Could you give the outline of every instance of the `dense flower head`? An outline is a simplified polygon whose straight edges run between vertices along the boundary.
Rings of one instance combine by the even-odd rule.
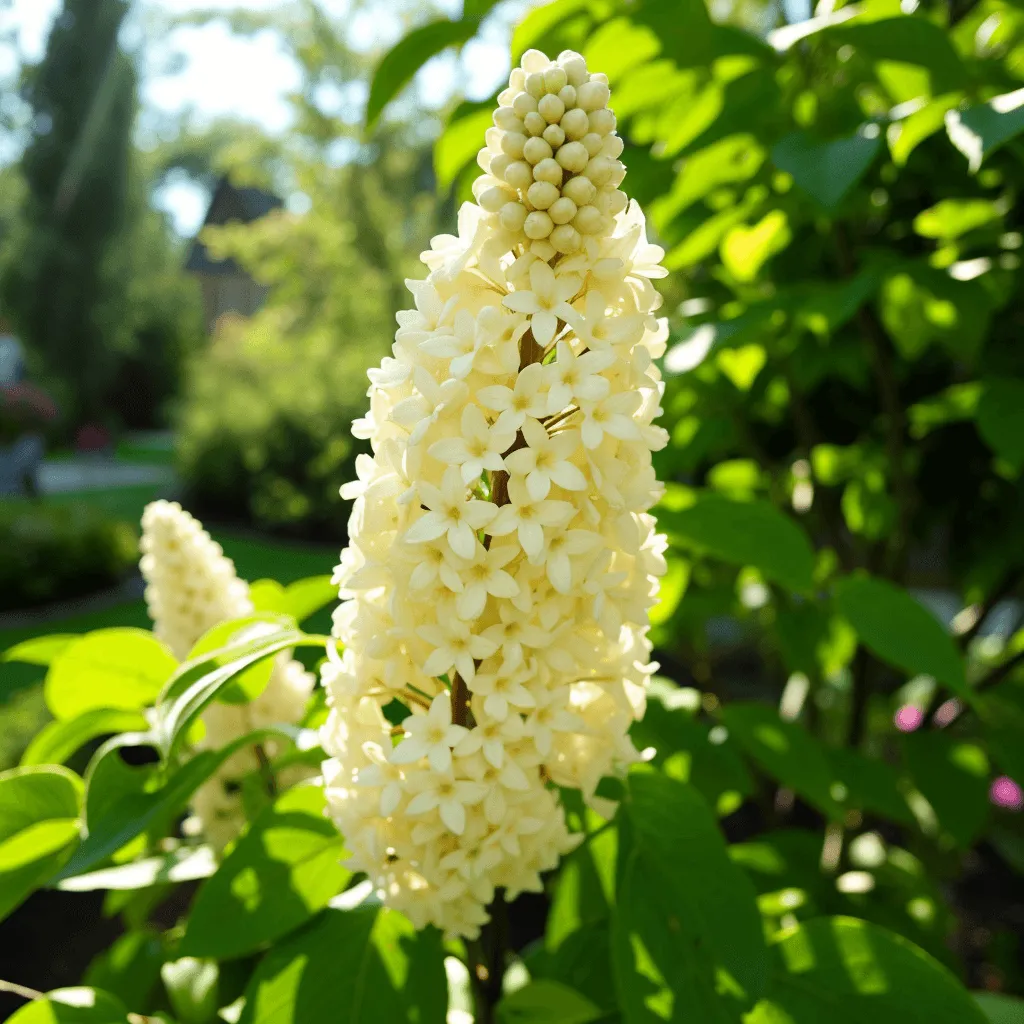
[[[199,522],[176,503],[161,500],[147,505],[142,518],[141,569],[146,582],[146,599],[155,633],[181,662],[186,660],[199,638],[221,623],[251,615],[254,610],[247,583],[237,577],[234,565]],[[203,714],[204,735],[197,747],[216,750],[255,730],[279,724],[292,724],[301,719],[316,679],[286,652],[277,656],[269,682],[263,692],[251,702],[239,704],[212,703]],[[237,752],[195,793],[191,807],[205,838],[220,850],[236,837],[246,821],[238,783],[261,767],[252,747]],[[288,778],[277,778],[281,786],[298,780],[308,772],[288,769]],[[276,754],[276,745],[269,741],[265,753]]]
[[[328,808],[345,836],[353,869],[368,873],[386,903],[405,912],[416,925],[436,924],[450,935],[475,936],[498,889],[507,897],[541,888],[541,878],[577,841],[567,827],[557,787],[577,788],[599,810],[610,809],[595,795],[599,782],[636,759],[628,728],[643,712],[649,672],[648,610],[655,601],[666,546],[649,511],[660,495],[650,455],[668,441],[656,419],[663,387],[653,359],[663,354],[667,332],[652,279],[663,276],[661,248],[647,243],[643,213],[618,190],[624,172],[605,78],[589,74],[582,56],[566,51],[553,62],[531,50],[512,74],[479,160],[485,172],[458,217],[458,235],[437,237],[422,258],[428,278],[408,283],[416,307],[399,314],[392,355],[370,372],[369,411],[352,428],[373,447],[341,494],[354,500],[347,547],[336,572],[342,601],[333,618],[341,652],[330,651],[322,675],[331,710],[323,735]]]

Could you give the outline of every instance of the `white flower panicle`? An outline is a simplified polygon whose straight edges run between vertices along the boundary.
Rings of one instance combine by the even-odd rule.
[[[661,248],[647,243],[643,215],[617,188],[623,172],[605,78],[589,74],[579,54],[565,52],[554,62],[531,50],[512,75],[481,158],[486,173],[459,215],[458,235],[437,237],[423,257],[428,279],[408,282],[416,308],[400,313],[392,355],[370,372],[369,411],[352,429],[374,449],[357,461],[358,480],[341,490],[354,501],[347,547],[336,572],[342,600],[333,622],[344,653],[331,652],[322,673],[331,710],[322,738],[329,809],[352,851],[351,867],[368,874],[388,904],[405,912],[419,928],[433,922],[450,935],[475,936],[498,889],[508,898],[541,887],[541,878],[573,845],[556,787],[578,788],[592,805],[600,778],[622,771],[636,757],[627,729],[643,711],[649,673],[648,613],[656,597],[665,544],[649,511],[661,493],[650,458],[668,439],[654,424],[663,388],[654,359],[664,353],[667,326],[653,315],[661,301],[650,280],[663,276]]]
[[[147,583],[146,600],[157,638],[165,642],[179,661],[185,661],[198,640],[213,627],[254,613],[247,583],[237,577],[234,565],[198,521],[176,503],[159,501],[147,505],[142,518],[141,569]],[[297,722],[302,716],[316,679],[285,652],[277,656],[269,683],[259,696],[247,704],[211,704],[202,716],[205,732],[199,749],[218,749],[255,730],[277,724]],[[206,838],[220,850],[238,835],[246,820],[239,791],[239,781],[261,767],[251,747],[234,754],[193,796],[192,809]],[[309,774],[305,769],[287,769],[276,781],[283,787]],[[278,753],[275,742],[269,740],[264,746],[269,757]]]

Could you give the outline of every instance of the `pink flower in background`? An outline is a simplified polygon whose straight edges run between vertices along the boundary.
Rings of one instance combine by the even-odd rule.
[[[900,731],[905,733],[914,731],[919,728],[923,721],[924,715],[922,709],[914,705],[904,705],[895,713],[894,720],[896,726]]]
[[[993,782],[990,789],[990,802],[996,806],[1013,811],[1024,810],[1024,791],[1019,784],[1007,776],[999,776]]]

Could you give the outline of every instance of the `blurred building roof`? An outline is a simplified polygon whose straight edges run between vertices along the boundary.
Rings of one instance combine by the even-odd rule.
[[[281,198],[274,194],[255,187],[236,187],[224,176],[216,188],[202,227],[226,225],[233,222],[250,223],[259,219],[283,205]],[[186,270],[197,274],[210,275],[243,273],[233,260],[214,260],[198,235],[190,247],[185,266]]]

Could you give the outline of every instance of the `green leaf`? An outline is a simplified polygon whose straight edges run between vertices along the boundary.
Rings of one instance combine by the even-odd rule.
[[[160,971],[173,1011],[183,1024],[205,1024],[214,1020],[219,1003],[219,968],[215,961],[184,957],[177,960],[164,963]]]
[[[137,1007],[150,1005],[152,993],[160,978],[160,969],[166,958],[162,934],[153,927],[143,927],[125,933],[93,959],[86,971],[83,980],[85,984],[109,993],[122,1001],[124,1005]]]
[[[81,892],[102,890],[111,891],[131,891],[150,887],[158,884],[177,883],[207,878],[217,870],[217,862],[211,848],[204,846],[199,848],[183,847],[163,855],[151,857],[84,874],[63,878],[56,887],[64,891]]]
[[[273,637],[296,626],[293,619],[276,611],[264,611],[239,619],[220,623],[213,627],[198,640],[189,653],[185,665],[205,664],[211,669],[228,665],[238,657],[240,647],[250,644],[258,644],[263,637]],[[220,702],[235,704],[248,703],[260,695],[269,683],[275,664],[274,660],[261,660],[235,675],[230,685],[219,691],[217,697]]]
[[[726,235],[721,244],[721,256],[726,267],[738,282],[750,282],[756,278],[761,268],[772,256],[786,248],[793,237],[784,211],[776,209],[771,211],[756,224],[750,227],[737,226]]]
[[[46,703],[57,719],[68,719],[97,708],[137,710],[153,703],[164,684],[177,668],[177,663],[167,648],[147,631],[131,628],[113,628],[93,631],[67,647],[53,660],[45,682]]]
[[[988,796],[989,780],[988,760],[980,747],[972,743],[956,740],[941,732],[920,731],[900,737],[905,762],[915,784],[931,805],[941,826],[962,847],[967,847],[980,835],[989,817],[990,807]]]
[[[796,132],[786,136],[777,143],[772,151],[772,159],[776,167],[790,174],[796,186],[827,209],[835,208],[866,172],[880,151],[882,143],[880,135],[871,136],[864,128],[852,135],[828,141],[821,141],[804,132]]]
[[[544,979],[533,981],[500,1001],[497,1007],[497,1024],[588,1024],[604,1017],[602,1011],[589,1000],[574,990],[558,982]]]
[[[612,979],[610,939],[610,914],[614,899],[618,830],[609,826],[593,811],[582,811],[589,835],[575,851],[563,860],[555,880],[542,951],[529,966],[531,977],[558,981],[586,994],[603,1009],[615,1008],[616,1000]]]
[[[0,774],[0,921],[4,918],[37,888],[47,883],[67,860],[79,835],[81,807],[82,782],[72,771],[56,766],[33,766],[14,769]]]
[[[690,507],[670,510],[662,506],[657,511],[660,527],[667,532],[673,541],[733,564],[756,567],[766,578],[796,591],[807,591],[811,587],[814,562],[814,554],[807,536],[798,525],[765,500],[738,502],[712,493],[697,493]]]
[[[261,814],[227,856],[220,868],[201,888],[194,901],[180,951],[187,955],[228,959],[246,955],[294,930],[326,905],[342,889],[352,873],[340,865],[344,855],[344,841],[326,816],[323,788],[304,785],[286,792]]]
[[[434,167],[439,191],[446,191],[451,188],[461,171],[475,161],[477,154],[481,148],[485,132],[493,125],[491,105],[484,109],[473,110],[460,118],[449,123],[434,148]],[[337,598],[337,587],[333,586],[334,597]]]
[[[874,61],[890,61],[921,66],[929,72],[931,94],[940,94],[959,87],[965,82],[965,70],[946,30],[924,17],[916,16],[900,16],[867,22],[849,22],[829,30],[829,35],[854,46]]]
[[[714,1022],[734,1019],[737,1005],[749,1004],[763,993],[767,979],[767,962],[761,924],[750,879],[731,861],[711,810],[693,787],[646,768],[630,773],[625,807],[632,841],[620,866],[619,889],[613,915],[613,962],[624,1020],[632,1024],[661,1020]]]
[[[22,758],[22,765],[62,764],[86,744],[99,737],[124,732],[136,732],[146,728],[148,722],[140,712],[103,708],[95,708],[70,719],[61,719],[48,723],[34,738]]]
[[[862,643],[880,658],[912,674],[929,674],[962,697],[972,700],[972,692],[967,686],[963,663],[952,638],[940,622],[906,591],[887,581],[862,574],[841,579],[835,586],[835,598],[839,610],[855,629]]]
[[[185,741],[192,726],[209,704],[244,672],[283,651],[302,646],[323,647],[328,638],[310,636],[296,629],[285,628],[219,651],[205,660],[185,663],[163,692],[154,733],[158,745],[168,759],[176,753]]]
[[[982,198],[945,199],[918,214],[913,221],[914,231],[923,237],[939,239],[955,239],[973,230],[996,224],[1001,221],[1004,211],[998,203]]]
[[[72,644],[81,639],[79,634],[51,634],[26,640],[8,649],[3,653],[2,660],[6,662],[19,662],[49,667],[52,662]]]
[[[550,52],[556,52],[570,44],[564,36],[567,24],[575,29],[581,42],[589,36],[589,30],[594,23],[590,8],[597,5],[591,0],[556,0],[534,9],[520,20],[513,34],[511,45],[513,65],[518,64],[523,54],[530,48],[546,48]]]
[[[280,611],[294,618],[296,622],[301,623],[326,606],[338,601],[338,586],[330,575],[319,575],[298,580],[288,585],[285,589]]]
[[[967,157],[971,173],[977,172],[984,160],[993,152],[1024,130],[1024,88],[997,96],[987,102],[969,107],[963,110],[950,110],[945,121],[950,141]]]
[[[977,408],[977,426],[982,437],[1000,457],[1010,464],[1015,472],[1019,473],[1024,466],[1024,379],[1007,377],[989,379],[985,382]]]
[[[985,992],[976,992],[971,995],[990,1024],[1024,1024],[1024,1000],[1005,995]]]
[[[772,944],[773,974],[769,996],[750,1017],[747,1024],[863,1024],[866,1020],[876,1024],[984,1024],[984,1018],[968,994],[949,971],[907,940],[865,921],[842,917],[816,919],[781,933]]]
[[[48,994],[47,998],[26,1004],[8,1019],[8,1024],[122,1024],[128,1020],[127,1010],[121,1002],[108,993],[90,988],[79,987],[54,990]]]
[[[731,738],[771,777],[797,793],[832,819],[841,817],[844,809],[833,793],[832,768],[823,746],[808,732],[796,724],[782,720],[774,708],[755,702],[732,702],[720,708],[719,717],[726,727]]]
[[[350,910],[325,910],[306,927],[274,947],[259,964],[248,986],[240,1024],[310,1024],[317,1021],[343,1021],[347,1024],[436,1024],[444,1019],[447,1007],[447,989],[440,933],[431,928],[418,933],[407,918],[395,911],[372,905],[362,905]]]
[[[365,123],[368,130],[374,126],[384,108],[414,76],[421,66],[434,56],[451,46],[460,45],[472,38],[478,27],[477,20],[459,21],[440,19],[428,23],[408,33],[383,57],[373,74],[365,116]]]
[[[218,751],[206,750],[200,752],[161,783],[158,770],[151,766],[131,768],[121,758],[120,749],[135,746],[152,746],[153,738],[144,734],[128,734],[111,739],[97,752],[86,774],[86,794],[85,803],[86,837],[64,869],[62,878],[69,878],[90,871],[147,829],[180,813],[196,789],[234,754],[266,737],[279,735],[278,730],[266,729],[247,734]]]
[[[887,140],[893,161],[899,167],[904,166],[912,153],[917,146],[944,126],[947,114],[962,98],[958,92],[937,97],[915,111],[903,120],[890,125],[887,131]]]
[[[899,787],[899,778],[895,769],[884,761],[877,758],[870,758],[851,748],[836,748],[828,751],[835,778],[845,787],[848,795],[844,801],[846,805],[885,817],[892,821],[911,826],[915,825],[915,819]]]

